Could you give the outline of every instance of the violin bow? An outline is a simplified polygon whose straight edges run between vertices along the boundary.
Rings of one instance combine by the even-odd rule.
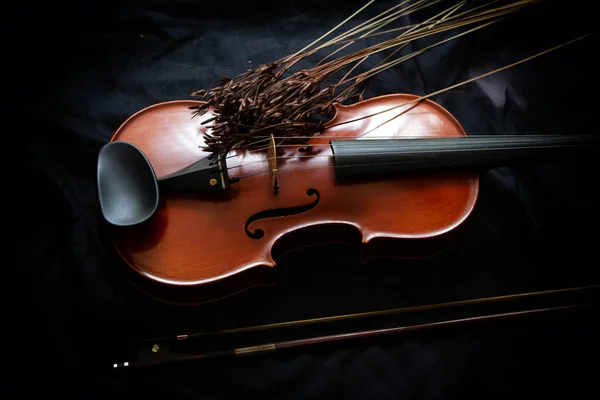
[[[137,361],[119,361],[112,365],[113,369],[124,369],[162,365],[212,358],[256,355],[274,352],[281,350],[342,341],[403,333],[458,326],[487,321],[500,320],[531,315],[593,307],[597,306],[597,299],[591,298],[570,305],[559,305],[498,313],[478,315],[460,318],[446,319],[425,323],[401,325],[388,328],[364,330],[265,343],[248,346],[234,347],[223,350],[207,351],[194,354],[173,352],[171,348],[174,343],[214,336],[235,334],[342,321],[371,317],[412,313],[434,310],[456,308],[464,306],[498,303],[506,303],[511,301],[578,293],[600,289],[600,285],[587,286],[521,293],[440,303],[331,316],[228,329],[142,340],[139,344]]]

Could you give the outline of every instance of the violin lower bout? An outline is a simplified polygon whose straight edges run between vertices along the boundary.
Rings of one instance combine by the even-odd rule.
[[[139,288],[161,300],[180,304],[205,302],[229,296],[250,288],[274,284],[273,268],[282,256],[308,247],[341,244],[357,247],[364,261],[376,258],[407,258],[422,257],[437,253],[451,245],[453,234],[470,213],[477,194],[476,176],[449,175],[432,175],[368,182],[340,183],[335,180],[333,168],[308,169],[300,169],[293,175],[282,174],[279,194],[272,194],[267,173],[257,176],[256,180],[243,181],[220,200],[192,197],[168,197],[149,225],[115,232],[121,254],[131,267],[130,277]]]

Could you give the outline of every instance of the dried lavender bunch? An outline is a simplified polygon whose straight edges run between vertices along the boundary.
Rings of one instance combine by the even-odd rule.
[[[202,90],[193,93],[193,95],[206,100],[204,104],[194,107],[196,115],[202,115],[212,107],[214,116],[202,122],[210,125],[211,133],[205,136],[207,150],[215,151],[227,151],[239,145],[250,144],[253,136],[271,134],[277,137],[311,136],[324,130],[322,122],[316,121],[315,116],[330,116],[333,112],[332,102],[342,102],[359,94],[355,88],[344,92],[337,96],[333,96],[335,85],[324,86],[324,82],[329,78],[330,74],[306,70],[296,72],[282,79],[285,68],[281,68],[281,63],[273,62],[251,70],[236,79],[225,77],[221,80],[220,85],[210,91]]]
[[[264,144],[264,136],[272,134],[279,138],[297,142],[302,139],[324,131],[323,117],[333,116],[333,103],[342,103],[354,98],[362,99],[365,81],[374,75],[418,55],[431,48],[494,23],[506,15],[541,0],[521,0],[496,8],[487,8],[494,0],[470,10],[459,12],[467,0],[461,1],[418,24],[381,32],[380,29],[401,17],[434,4],[440,0],[405,0],[375,17],[316,47],[308,49],[338,27],[336,27],[301,51],[277,61],[261,65],[234,78],[224,77],[218,86],[208,90],[198,90],[191,94],[206,102],[192,108],[195,116],[202,116],[211,108],[214,116],[202,122],[210,127],[210,132],[205,135],[205,150],[218,153],[225,153],[234,148]],[[390,59],[412,41],[431,35],[474,24],[474,28],[415,51],[409,54]],[[399,35],[345,55],[332,58],[340,50],[362,39],[396,31],[403,31]],[[344,44],[313,67],[294,72],[290,70],[300,61],[327,47],[340,44]],[[353,76],[349,75],[368,57],[386,51],[392,51],[385,59],[372,69]],[[331,83],[333,76],[350,67],[341,79]],[[351,18],[371,3],[371,1],[349,18]],[[329,57],[329,62],[322,62]]]

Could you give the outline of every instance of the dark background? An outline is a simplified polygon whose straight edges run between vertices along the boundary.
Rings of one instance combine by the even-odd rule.
[[[480,198],[460,240],[450,252],[424,260],[359,264],[355,250],[336,248],[306,251],[284,259],[278,269],[278,285],[272,289],[254,290],[231,299],[200,307],[179,308],[153,302],[131,287],[120,272],[121,267],[103,241],[95,200],[95,165],[98,152],[127,117],[145,107],[163,101],[188,98],[193,90],[215,86],[223,74],[232,76],[302,48],[358,8],[361,1],[262,1],[251,2],[159,1],[103,1],[13,4],[3,15],[5,158],[8,168],[4,177],[9,233],[5,269],[12,273],[4,280],[9,300],[6,305],[10,379],[15,395],[45,397],[53,394],[92,398],[151,395],[172,398],[463,398],[467,395],[489,398],[559,395],[597,397],[598,328],[593,315],[555,315],[524,321],[502,322],[370,340],[241,359],[208,361],[122,374],[110,370],[113,362],[128,360],[134,340],[149,337],[486,296],[600,283],[597,271],[597,160],[501,168],[482,174]],[[455,115],[470,135],[597,132],[595,35],[570,47],[433,98]],[[391,93],[428,93],[519,59],[591,31],[594,18],[591,2],[546,1],[497,25],[441,47],[371,80],[365,97]],[[371,16],[395,3],[382,1],[373,5],[365,15]]]

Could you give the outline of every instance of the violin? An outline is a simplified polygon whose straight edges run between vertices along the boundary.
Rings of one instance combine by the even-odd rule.
[[[260,144],[250,148],[235,148],[226,154],[212,154],[203,147],[205,134],[211,129],[199,118],[191,118],[190,109],[201,102],[184,100],[161,103],[143,109],[125,121],[99,153],[97,175],[99,207],[112,245],[126,266],[124,270],[133,284],[147,294],[159,300],[177,304],[195,304],[227,297],[250,288],[274,283],[273,269],[281,255],[309,246],[342,243],[359,246],[364,259],[383,257],[423,257],[442,251],[450,246],[456,233],[472,212],[479,193],[479,174],[482,170],[508,164],[581,156],[596,150],[600,142],[595,135],[503,135],[469,136],[457,120],[444,108],[430,99],[422,100],[411,94],[392,94],[360,101],[351,105],[335,104],[335,116],[326,123],[324,131],[292,145],[266,132]],[[209,119],[213,116],[210,110],[202,118]]]

